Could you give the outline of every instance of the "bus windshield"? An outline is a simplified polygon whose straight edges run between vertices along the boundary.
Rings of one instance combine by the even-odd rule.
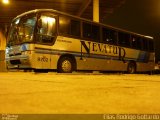
[[[11,28],[9,34],[8,40],[10,45],[20,44],[23,43],[27,42],[31,42],[33,41],[34,31],[36,20],[36,16],[34,15],[29,15],[27,16],[22,17],[15,19],[12,23]]]

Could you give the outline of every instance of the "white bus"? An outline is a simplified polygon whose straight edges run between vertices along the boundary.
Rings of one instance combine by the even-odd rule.
[[[8,36],[7,56],[6,60],[8,68],[31,69],[36,70],[56,70],[63,73],[71,73],[72,71],[81,70],[106,71],[126,71],[129,73],[133,73],[141,71],[152,71],[155,65],[154,60],[155,55],[154,48],[154,41],[152,37],[138,34],[103,24],[84,19],[61,12],[49,9],[37,9],[22,14],[13,19]]]

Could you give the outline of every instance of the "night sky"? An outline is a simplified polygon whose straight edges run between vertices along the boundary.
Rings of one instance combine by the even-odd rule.
[[[107,24],[117,27],[118,27],[131,31],[138,33],[152,36],[158,38],[156,37],[160,36],[160,0],[126,0],[126,3],[124,4],[119,8],[115,10],[113,14],[112,14],[105,20]]]
[[[156,61],[160,61],[160,0],[126,0],[126,3],[124,4],[119,8],[115,10],[113,14],[112,14],[105,20],[107,25],[108,24],[117,27],[134,32],[141,34],[152,36],[154,37],[155,45],[155,49]]]

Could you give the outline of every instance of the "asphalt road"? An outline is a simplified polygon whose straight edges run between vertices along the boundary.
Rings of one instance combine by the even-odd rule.
[[[36,74],[32,72],[6,72],[4,73],[0,73],[0,113],[25,114],[85,114],[99,114],[112,113],[121,114],[119,113],[128,114],[132,113],[143,114],[153,114],[160,113],[160,75],[134,74],[135,75],[121,74],[105,74],[93,73],[95,74],[87,73],[59,74],[57,73],[44,73]]]

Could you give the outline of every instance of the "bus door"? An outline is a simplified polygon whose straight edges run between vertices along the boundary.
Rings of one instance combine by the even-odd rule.
[[[36,68],[43,69],[50,69],[51,67],[51,59],[52,51],[52,47],[55,41],[56,37],[57,29],[56,31],[57,25],[57,20],[56,16],[51,14],[43,13],[43,15],[42,13],[38,19],[37,24],[37,30],[36,41],[35,48],[37,61],[36,66]]]

